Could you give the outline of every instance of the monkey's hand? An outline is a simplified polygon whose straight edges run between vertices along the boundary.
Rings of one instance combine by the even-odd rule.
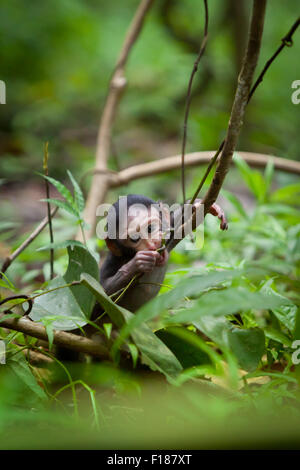
[[[160,259],[161,255],[155,251],[147,250],[140,250],[142,251],[138,251],[134,257],[130,262],[131,264],[132,262],[132,268],[135,273],[151,272],[154,268],[156,264]]]
[[[227,230],[228,228],[228,223],[225,215],[223,209],[222,211],[221,207],[214,203],[210,208],[209,211],[210,214],[219,218],[221,222],[220,224],[220,228],[223,230]]]
[[[156,266],[162,266],[166,264],[168,260],[169,256],[169,254],[167,250],[165,249],[159,254],[160,256],[156,262]]]
[[[213,203],[208,212],[209,213],[219,218],[221,222],[220,225],[220,229],[223,230],[227,230],[228,228],[228,223],[224,212],[220,206],[215,203]],[[193,205],[194,205],[196,209],[202,204],[202,200],[200,199],[196,199]],[[186,201],[189,202],[190,202],[190,200]]]

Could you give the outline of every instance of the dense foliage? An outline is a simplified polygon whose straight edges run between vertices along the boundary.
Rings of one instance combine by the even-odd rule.
[[[206,220],[205,241],[201,249],[186,250],[180,245],[172,255],[172,266],[160,295],[133,315],[121,308],[105,295],[97,279],[97,265],[94,255],[78,244],[69,249],[69,266],[66,274],[43,285],[44,292],[81,278],[82,286],[65,287],[36,298],[31,318],[43,321],[51,342],[52,327],[68,329],[70,319],[84,326],[91,310],[91,295],[103,305],[112,322],[122,329],[117,341],[110,340],[111,325],[107,323],[102,335],[111,351],[112,362],[71,364],[64,364],[54,358],[53,351],[42,350],[55,361],[38,369],[26,361],[29,346],[36,350],[37,340],[26,338],[20,333],[1,331],[7,345],[7,365],[0,368],[1,394],[1,421],[5,437],[2,446],[57,446],[63,435],[63,445],[74,446],[81,426],[94,428],[81,443],[82,447],[133,446],[150,446],[159,441],[164,431],[163,445],[182,445],[181,426],[186,428],[185,446],[242,446],[287,445],[291,436],[297,441],[297,428],[299,395],[297,367],[292,363],[293,341],[299,337],[299,324],[297,280],[299,273],[299,238],[300,216],[294,201],[300,189],[299,184],[291,184],[272,191],[273,169],[271,162],[263,173],[252,170],[236,155],[235,160],[240,174],[255,200],[253,211],[247,211],[231,192],[223,191],[230,204],[230,230],[226,233],[218,232],[216,220]],[[3,296],[14,290],[10,280],[18,274],[18,262],[1,282]],[[34,424],[31,437],[15,439],[15,425],[22,426],[29,422]],[[133,366],[118,366],[123,341],[127,342]],[[42,437],[35,443],[35,425],[42,428],[49,438],[47,445]],[[224,436],[224,426],[229,420],[232,427],[231,438]],[[150,421],[147,428],[140,437],[139,430],[145,418]],[[271,434],[270,442],[264,438],[263,431]],[[203,239],[201,235],[196,237],[196,248]],[[152,370],[167,378],[166,384]],[[261,428],[261,420],[272,419]],[[56,437],[58,424],[62,435]],[[139,354],[144,367],[139,367]],[[67,434],[72,425],[72,438]],[[34,257],[34,252],[29,250],[29,256]],[[199,258],[203,266],[196,265]],[[128,431],[123,436],[124,425]],[[63,305],[63,311],[57,311]]]

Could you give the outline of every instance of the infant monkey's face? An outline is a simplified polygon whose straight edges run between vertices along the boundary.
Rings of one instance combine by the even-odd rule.
[[[123,242],[125,246],[132,248],[136,251],[152,250],[156,250],[161,247],[163,234],[162,231],[162,225],[160,215],[157,209],[153,207],[147,208],[134,207],[134,205],[129,208],[128,214],[127,227],[125,227],[122,234],[125,237]]]

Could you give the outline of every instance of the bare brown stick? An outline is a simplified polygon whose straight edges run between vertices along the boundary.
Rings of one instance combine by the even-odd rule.
[[[55,330],[54,333],[53,343],[71,350],[88,354],[104,359],[109,359],[109,352],[104,346],[88,338],[71,333],[57,330]],[[6,314],[0,314],[0,327],[11,329],[48,342],[48,336],[45,327],[39,323],[30,320],[26,318],[5,318]]]
[[[109,187],[114,188],[126,185],[132,181],[160,174],[174,170],[180,169],[181,165],[181,155],[174,156],[163,158],[150,162],[140,164],[129,167],[115,174],[110,174],[108,177],[108,183]],[[264,168],[267,164],[269,160],[272,160],[275,168],[279,170],[294,174],[300,174],[300,162],[274,156],[263,154],[240,151],[238,151],[239,155],[251,166],[259,168]],[[215,149],[211,151],[194,152],[185,155],[185,167],[195,167],[206,164],[212,161],[212,158],[216,153]]]
[[[47,203],[47,213],[49,229],[50,241],[52,245],[54,241],[52,224],[51,211],[51,207],[49,202],[48,200]],[[48,175],[48,160],[49,156],[48,151],[48,142],[45,143],[44,154],[44,160],[43,165],[44,173],[47,177]],[[50,247],[50,279],[53,279],[54,275],[54,249]],[[45,178],[46,197],[49,201],[50,196],[49,182]]]
[[[259,55],[263,30],[264,20],[265,16],[266,0],[253,0],[253,7],[252,16],[247,48],[239,77],[235,96],[228,127],[224,145],[217,167],[214,177],[209,189],[203,199],[204,209],[205,215],[211,206],[216,200],[221,188],[226,175],[229,169],[234,151],[237,144],[238,137],[241,129],[253,78]]]
[[[47,215],[38,226],[24,242],[10,255],[5,259],[2,265],[0,275],[0,280],[3,276],[2,277],[2,273],[5,273],[8,268],[12,263],[30,244],[42,231],[48,224],[49,220]],[[58,206],[52,210],[51,214],[51,218],[53,218],[58,210]]]
[[[206,47],[208,36],[208,9],[207,0],[204,0],[205,16],[204,36],[200,46],[200,49],[198,55],[194,64],[192,72],[189,80],[185,108],[185,112],[183,130],[182,150],[181,157],[181,177],[183,200],[183,204],[186,200],[185,181],[185,168],[184,161],[186,145],[187,135],[187,129],[191,100],[191,95],[193,80],[198,68],[201,58],[203,55]]]
[[[133,46],[138,37],[143,25],[145,17],[151,7],[154,0],[141,0],[137,10],[127,33],[114,71],[110,83],[109,89],[101,119],[98,133],[96,153],[96,161],[95,168],[98,170],[107,170],[107,162],[111,147],[111,136],[112,128],[122,92],[126,84],[126,79],[124,74],[124,70],[128,57]],[[96,210],[98,205],[103,201],[108,188],[107,183],[107,177],[96,172],[93,177],[84,213],[84,219],[90,226],[87,236],[88,240],[94,233],[96,222]],[[78,234],[76,238],[81,239],[81,234]]]

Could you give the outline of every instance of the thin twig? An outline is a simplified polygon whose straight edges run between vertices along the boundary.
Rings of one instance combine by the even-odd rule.
[[[199,63],[204,53],[206,47],[208,36],[208,9],[207,0],[204,0],[205,16],[204,36],[201,44],[199,52],[195,62],[193,68],[188,85],[187,95],[186,100],[184,121],[183,130],[182,152],[181,156],[182,160],[181,167],[182,195],[183,193],[183,204],[186,200],[185,181],[185,168],[184,161],[186,145],[187,133],[187,127],[190,108],[191,100],[191,95],[193,80],[198,68]]]
[[[131,24],[128,30],[115,68],[110,83],[108,94],[105,102],[98,133],[96,153],[96,161],[95,166],[96,170],[107,170],[107,161],[110,153],[111,145],[111,137],[112,129],[118,107],[122,93],[126,85],[126,79],[124,73],[126,63],[133,46],[137,39],[141,30],[147,13],[151,7],[154,0],[141,0]],[[83,218],[91,226],[87,233],[87,240],[93,236],[96,224],[96,211],[97,207],[103,200],[108,189],[106,177],[95,173],[93,177],[91,187],[88,196]],[[81,234],[78,233],[77,238],[81,240]]]
[[[10,255],[5,259],[2,265],[0,275],[0,280],[3,276],[2,277],[2,273],[5,273],[8,268],[17,257],[18,256],[29,246],[48,224],[49,220],[47,215],[38,226],[24,242]],[[51,214],[51,218],[53,218],[58,210],[58,206],[52,210]]]
[[[284,48],[285,47],[290,47],[294,44],[293,43],[292,37],[295,32],[300,24],[300,18],[298,18],[293,25],[288,33],[282,39],[282,44],[280,45],[272,56],[266,63],[263,69],[252,88],[249,94],[248,101],[249,102],[256,89],[263,80],[263,78],[268,69],[279,54]]]
[[[52,225],[51,210],[50,201],[49,203],[50,194],[49,183],[47,179],[45,179],[46,197],[48,199],[47,204],[47,212],[48,222],[49,228],[50,242],[52,245],[54,243],[53,230]],[[48,168],[48,160],[49,156],[48,149],[48,142],[45,143],[44,152],[44,158],[43,165],[44,173],[47,177],[49,173]],[[50,279],[53,279],[54,275],[54,249],[50,247]]]

